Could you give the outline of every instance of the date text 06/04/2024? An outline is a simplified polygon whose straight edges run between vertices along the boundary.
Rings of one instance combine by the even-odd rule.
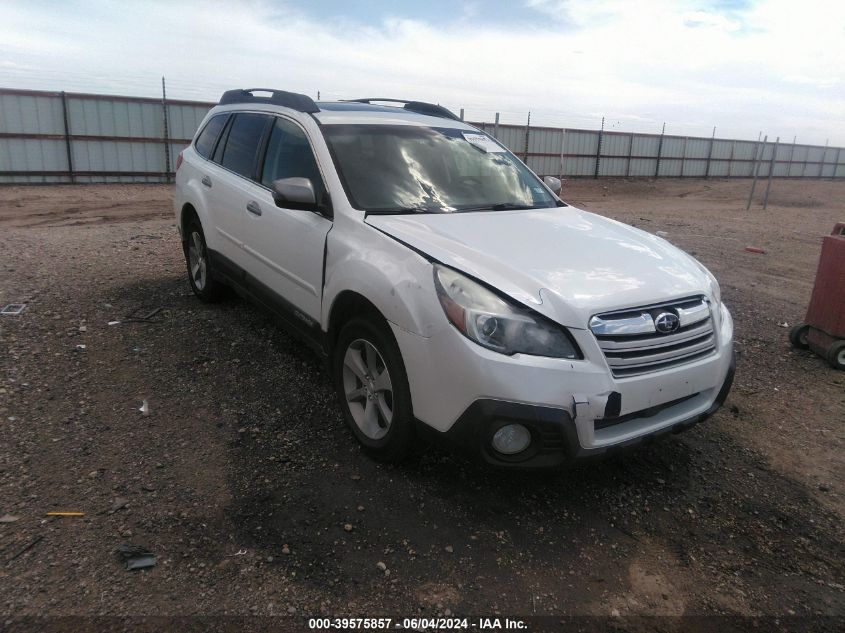
[[[507,618],[492,617],[492,618],[369,618],[310,618],[307,623],[310,630],[381,630],[398,629],[422,631],[431,630],[527,630],[527,625],[523,620]]]

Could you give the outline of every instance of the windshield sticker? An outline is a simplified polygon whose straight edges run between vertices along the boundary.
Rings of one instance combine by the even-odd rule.
[[[506,150],[495,142],[494,140],[486,135],[477,133],[469,133],[463,132],[463,138],[474,146],[488,153],[504,153]]]

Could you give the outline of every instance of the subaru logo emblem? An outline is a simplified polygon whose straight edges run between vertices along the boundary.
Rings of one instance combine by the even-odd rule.
[[[668,334],[677,331],[680,327],[680,319],[676,314],[668,312],[662,312],[654,320],[656,330],[661,333]]]

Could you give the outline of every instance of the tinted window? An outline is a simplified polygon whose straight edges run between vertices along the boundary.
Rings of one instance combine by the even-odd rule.
[[[307,137],[301,128],[288,120],[276,118],[271,134],[262,173],[261,183],[269,187],[276,179],[295,177],[304,177],[310,179],[314,187],[317,201],[322,201],[325,189],[323,184],[321,175]]]
[[[196,151],[203,157],[209,158],[219,135],[224,126],[229,115],[223,114],[211,118],[197,139],[195,145]]]
[[[245,177],[251,177],[257,151],[267,119],[266,115],[247,113],[240,113],[235,115],[234,119],[227,137],[221,164],[225,167]]]

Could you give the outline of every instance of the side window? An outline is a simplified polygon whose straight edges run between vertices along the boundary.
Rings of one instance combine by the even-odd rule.
[[[220,133],[224,127],[229,115],[227,114],[221,114],[211,118],[198,137],[195,143],[195,150],[202,156],[206,158],[210,158],[216,142]]]
[[[230,127],[223,152],[221,165],[247,178],[252,177],[255,158],[268,117],[267,115],[251,113],[237,113]]]
[[[291,121],[277,117],[270,136],[262,172],[261,181],[264,185],[270,187],[273,181],[281,178],[300,177],[309,178],[313,185],[318,203],[324,201],[325,187],[312,150],[307,137],[302,129]]]

